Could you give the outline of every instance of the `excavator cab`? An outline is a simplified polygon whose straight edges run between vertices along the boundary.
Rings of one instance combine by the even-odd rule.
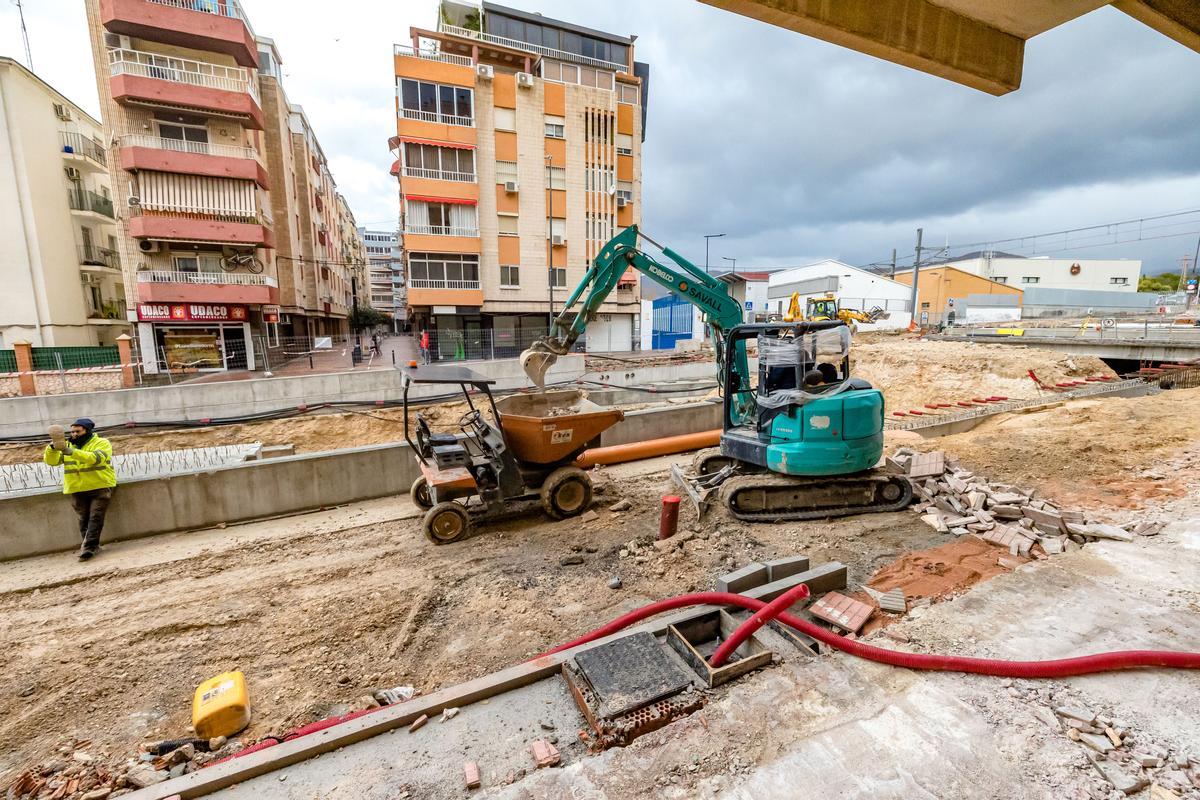
[[[807,298],[805,318],[810,321],[835,320],[839,319],[839,311],[837,299],[831,296]]]

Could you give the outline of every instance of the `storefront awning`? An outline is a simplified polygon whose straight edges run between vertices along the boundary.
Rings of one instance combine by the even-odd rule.
[[[476,149],[476,145],[464,143],[442,141],[411,137],[398,137],[401,142],[411,143],[460,149]]]
[[[479,204],[477,199],[451,198],[405,194],[406,200],[415,201],[442,203],[475,205]]]

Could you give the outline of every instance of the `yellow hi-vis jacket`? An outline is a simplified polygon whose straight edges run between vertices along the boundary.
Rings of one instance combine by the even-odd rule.
[[[112,465],[112,448],[109,441],[95,434],[81,447],[70,446],[67,452],[63,453],[48,445],[45,449],[43,459],[46,464],[53,466],[64,465],[64,494],[71,494],[98,489],[115,487],[117,483],[115,472]]]

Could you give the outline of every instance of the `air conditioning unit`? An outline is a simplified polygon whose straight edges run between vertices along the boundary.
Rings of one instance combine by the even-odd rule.
[[[628,206],[630,201],[627,198],[619,195],[616,199],[616,204],[618,208],[622,208]]]
[[[129,36],[105,32],[104,36],[104,40],[106,48],[119,49],[131,49],[131,42]]]
[[[512,194],[517,193],[519,189],[519,185],[517,181],[506,181],[504,184],[505,192],[508,194]]]
[[[56,103],[53,106],[56,117],[61,120],[66,121],[70,121],[72,117],[70,110],[64,104]]]
[[[555,234],[551,238],[552,246],[562,246],[566,244],[566,239],[564,235]]]
[[[65,167],[65,172],[68,179],[74,182],[77,182],[81,180],[81,174],[80,170],[74,167],[69,167]]]
[[[517,86],[524,88],[532,88],[534,85],[534,77],[531,73],[519,72],[516,74]]]
[[[127,197],[127,205],[130,207],[139,207],[141,204],[141,200],[140,196],[136,195],[131,195]]]
[[[158,241],[143,239],[138,241],[138,247],[141,252],[146,253],[155,253],[159,251],[160,245]]]
[[[479,64],[476,69],[478,77],[483,80],[492,80],[494,77],[494,68],[492,65],[484,64]]]

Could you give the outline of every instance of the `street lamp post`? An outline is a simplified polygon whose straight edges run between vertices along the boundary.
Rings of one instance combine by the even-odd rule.
[[[732,266],[732,274],[736,275],[736,258],[722,257],[723,259],[731,262]]]
[[[718,234],[710,234],[704,235],[706,247],[705,270],[707,274],[709,271],[709,246],[711,238],[717,238],[726,236],[725,232]]]

